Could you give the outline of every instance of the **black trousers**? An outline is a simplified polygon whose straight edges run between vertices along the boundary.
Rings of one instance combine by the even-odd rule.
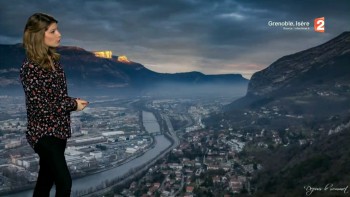
[[[33,197],[49,197],[51,189],[54,183],[56,187],[56,197],[69,197],[71,192],[72,180],[67,165],[64,154],[65,149],[67,141],[62,139],[57,138],[52,136],[43,136],[38,142],[35,146],[34,150],[38,154],[40,159],[39,162],[40,168],[36,185],[34,191]]]

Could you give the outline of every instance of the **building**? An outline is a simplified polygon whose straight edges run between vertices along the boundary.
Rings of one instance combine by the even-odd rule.
[[[90,152],[90,155],[97,159],[103,158],[102,157],[102,152],[100,151],[93,151],[95,152]]]
[[[5,149],[8,149],[17,147],[21,146],[21,140],[11,140],[11,141],[5,144]]]
[[[106,51],[97,51],[93,52],[96,57],[111,59],[112,57],[112,51],[108,50]]]
[[[112,131],[110,132],[102,132],[102,136],[109,137],[110,136],[119,135],[123,135],[126,133],[123,131]]]
[[[126,148],[126,153],[133,154],[138,150],[134,148],[128,148],[130,147]]]

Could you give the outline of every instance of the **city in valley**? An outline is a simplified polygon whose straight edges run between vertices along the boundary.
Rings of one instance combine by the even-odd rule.
[[[219,196],[231,196],[238,193],[254,193],[254,186],[251,182],[252,178],[263,166],[251,157],[243,153],[249,142],[255,142],[248,148],[264,149],[279,145],[288,146],[291,139],[287,136],[281,136],[278,132],[263,130],[253,133],[223,120],[219,123],[219,127],[214,129],[206,126],[203,120],[208,118],[210,114],[220,113],[223,107],[231,102],[233,98],[220,97],[214,98],[181,98],[163,99],[148,97],[123,98],[102,96],[98,97],[88,97],[90,104],[84,111],[72,112],[71,120],[72,138],[69,139],[65,154],[70,171],[74,179],[72,196],[92,195],[123,196],[200,196],[215,192]],[[0,194],[14,194],[32,189],[35,184],[39,167],[39,159],[27,142],[25,137],[26,125],[26,111],[24,97],[1,96],[0,135]],[[109,171],[121,166],[130,166],[132,162],[139,158],[148,157],[144,155],[154,149],[160,149],[155,158],[148,158],[118,175],[111,173],[103,181],[99,180],[96,186],[77,189],[75,184],[85,185],[78,182],[80,178]],[[272,108],[260,108],[255,111],[247,111],[242,114],[243,118],[251,117],[252,121],[256,116],[271,119],[278,117],[284,117],[288,119],[302,119],[302,116],[291,116],[282,112],[277,106]],[[161,148],[157,146],[162,143],[159,139],[167,141],[168,145]],[[299,140],[300,145],[307,143],[307,140]],[[249,125],[259,124],[253,121]]]
[[[249,174],[258,168],[255,164],[238,159],[235,155],[241,151],[245,145],[242,140],[242,135],[233,131],[222,133],[206,130],[202,120],[211,113],[217,111],[231,100],[220,98],[215,100],[197,99],[154,99],[143,97],[131,99],[103,97],[92,97],[90,105],[82,112],[72,112],[71,120],[72,138],[70,138],[65,152],[68,165],[73,177],[77,178],[104,171],[123,164],[141,155],[154,147],[154,137],[158,135],[166,135],[172,143],[166,155],[158,159],[157,163],[149,168],[145,176],[138,182],[134,180],[128,188],[123,189],[120,193],[127,196],[158,193],[164,196],[173,196],[182,193],[193,193],[196,184],[205,184],[207,189],[218,183],[223,183],[223,190],[229,192],[239,192],[243,189],[249,190]],[[1,156],[0,192],[6,194],[32,188],[35,183],[39,166],[39,159],[37,155],[28,144],[25,137],[26,125],[26,111],[24,97],[1,96],[0,144]],[[160,129],[148,130],[144,126],[149,121],[145,115],[156,117]],[[141,187],[135,187],[142,182],[146,183]]]

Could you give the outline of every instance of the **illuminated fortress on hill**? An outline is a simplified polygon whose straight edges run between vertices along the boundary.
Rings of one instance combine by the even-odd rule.
[[[106,51],[95,51],[93,52],[96,57],[103,58],[112,59],[112,51],[108,50]],[[126,63],[130,63],[130,62],[126,56],[122,55],[123,56],[118,56],[118,59],[116,59],[120,62]]]
[[[112,57],[112,51],[96,51],[92,53],[96,54],[94,55],[97,57],[111,59]]]

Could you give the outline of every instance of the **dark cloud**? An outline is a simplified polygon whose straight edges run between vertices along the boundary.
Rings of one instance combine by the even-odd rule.
[[[253,72],[263,69],[282,56],[286,55],[318,45],[350,29],[348,21],[350,4],[346,0],[330,1],[332,0],[314,1],[307,0],[298,2],[290,0],[270,0],[266,1],[252,0],[239,1],[221,0],[214,1],[206,0],[176,0],[172,1],[156,0],[141,0],[135,1],[125,0],[113,1],[101,0],[49,1],[19,0],[14,2],[6,1],[0,1],[0,43],[9,44],[20,42],[24,25],[28,17],[35,12],[46,12],[58,19],[64,45],[74,45],[90,50],[112,50],[117,55],[127,55],[130,59],[144,64],[150,69],[161,72],[183,72],[195,70],[207,73],[241,73],[249,77]],[[297,30],[291,31],[283,30],[279,27],[268,27],[268,21],[306,21],[312,23],[314,18],[323,16],[326,18],[326,33],[317,33],[312,30],[308,31]]]

